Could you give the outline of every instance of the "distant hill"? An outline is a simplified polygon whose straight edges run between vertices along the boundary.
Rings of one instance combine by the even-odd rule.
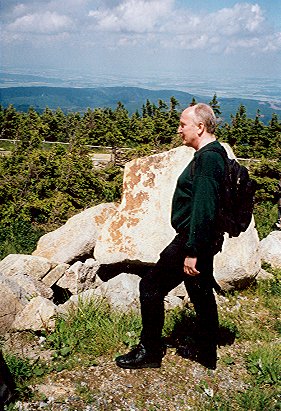
[[[89,108],[106,107],[115,108],[118,101],[121,101],[129,112],[131,114],[137,110],[141,111],[142,106],[148,99],[157,105],[159,98],[168,104],[172,95],[180,102],[180,110],[189,105],[193,97],[198,101],[209,103],[213,96],[198,96],[185,92],[174,90],[152,90],[135,87],[108,87],[86,88],[51,87],[43,86],[34,86],[32,87],[13,87],[0,89],[0,103],[4,108],[11,104],[19,111],[26,112],[31,106],[39,112],[42,112],[47,107],[54,110],[59,107],[65,112],[83,112]],[[248,117],[254,118],[258,108],[260,111],[262,120],[266,125],[274,112],[280,114],[281,106],[273,106],[270,102],[251,99],[235,98],[221,98],[217,96],[221,108],[223,121],[230,121],[230,114],[235,114],[240,104],[245,105]]]

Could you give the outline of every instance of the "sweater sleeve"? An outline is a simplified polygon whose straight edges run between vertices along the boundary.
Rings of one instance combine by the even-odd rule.
[[[196,256],[200,253],[207,250],[211,246],[214,239],[216,219],[219,205],[219,192],[222,181],[224,168],[223,160],[220,154],[208,151],[209,152],[202,153],[196,160],[194,178],[192,188],[192,201],[190,221],[190,230],[188,234],[188,239],[186,246],[187,255],[192,256]]]

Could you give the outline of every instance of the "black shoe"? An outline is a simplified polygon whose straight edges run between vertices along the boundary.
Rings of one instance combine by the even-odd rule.
[[[162,351],[149,351],[140,343],[137,347],[128,353],[124,355],[118,356],[115,360],[117,365],[122,368],[132,369],[149,368],[158,368],[161,366],[162,356]]]

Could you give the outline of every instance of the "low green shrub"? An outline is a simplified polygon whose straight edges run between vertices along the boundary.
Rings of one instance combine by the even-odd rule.
[[[0,260],[10,254],[31,254],[34,250],[39,239],[45,232],[41,229],[36,227],[29,222],[21,220],[15,220],[7,224],[0,223]]]

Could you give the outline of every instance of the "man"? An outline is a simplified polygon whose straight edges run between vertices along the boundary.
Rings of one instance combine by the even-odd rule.
[[[129,353],[116,358],[117,365],[123,368],[129,368],[160,367],[163,354],[161,335],[164,322],[164,297],[175,287],[183,281],[193,304],[198,318],[199,331],[195,349],[191,352],[185,351],[188,357],[195,359],[210,369],[216,369],[216,354],[218,319],[217,309],[214,295],[213,260],[214,254],[220,250],[223,240],[223,235],[216,232],[217,223],[216,219],[219,206],[219,195],[224,173],[224,161],[221,154],[211,150],[215,148],[223,152],[224,148],[217,142],[214,134],[216,126],[216,118],[211,107],[205,104],[197,104],[184,110],[181,116],[178,131],[182,139],[183,144],[196,150],[194,158],[187,166],[178,179],[172,203],[171,223],[177,234],[173,241],[163,250],[157,263],[152,269],[140,282],[140,296],[142,320],[142,331],[139,345]]]

